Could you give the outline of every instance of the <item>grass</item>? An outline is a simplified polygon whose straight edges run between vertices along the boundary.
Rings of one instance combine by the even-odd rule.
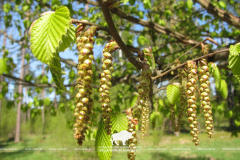
[[[235,137],[231,138],[231,133],[222,131],[223,132],[215,132],[214,137],[215,138],[209,139],[206,134],[202,133],[199,137],[200,141],[200,146],[196,147],[191,141],[191,137],[187,134],[180,134],[178,137],[173,135],[159,135],[156,131],[152,131],[143,139],[138,138],[138,147],[139,151],[136,158],[138,160],[153,160],[157,159],[162,160],[176,160],[180,159],[187,160],[235,160],[239,159],[240,154],[240,150],[236,149],[240,148],[240,138]],[[3,160],[94,160],[99,158],[95,155],[94,146],[94,141],[85,141],[82,147],[78,146],[75,140],[69,132],[63,132],[61,133],[54,134],[48,135],[27,135],[23,137],[21,142],[16,144],[12,141],[8,142],[4,141],[0,141],[0,149],[15,149],[13,150],[0,150],[0,159]],[[126,151],[120,151],[124,146],[117,146],[114,148],[119,150],[112,153],[112,160],[126,160],[127,156]],[[223,148],[235,149],[235,150],[223,150]],[[30,148],[31,149],[36,148],[40,150],[26,150]],[[215,150],[205,150],[210,148]],[[74,150],[76,148],[79,150]]]

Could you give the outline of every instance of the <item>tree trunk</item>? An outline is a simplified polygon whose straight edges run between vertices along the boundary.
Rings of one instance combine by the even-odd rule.
[[[2,102],[0,99],[0,135],[1,133],[1,112]],[[6,36],[4,36],[3,46],[6,47]],[[0,84],[3,80],[3,77],[4,76],[0,75]],[[0,85],[0,94],[2,91],[2,85]],[[3,50],[3,54],[2,55],[6,54],[5,53],[5,47]],[[5,29],[5,31],[6,31],[6,30]]]
[[[25,114],[26,121],[29,121],[30,119],[30,110],[29,108]],[[29,63],[27,63],[25,69],[25,75],[27,75],[29,70]],[[25,96],[25,101],[27,105],[28,103],[28,95],[26,94]],[[28,89],[27,85],[26,87],[25,85],[25,94],[26,92],[27,94]]]
[[[44,127],[45,121],[44,108],[45,107],[43,104],[42,109],[42,133],[44,133]],[[43,88],[42,93],[42,98],[44,101],[45,95],[44,89]],[[44,70],[44,64],[42,64],[42,73],[43,77],[45,73]]]
[[[20,95],[19,100],[19,101],[17,105],[17,111],[16,126],[15,140],[13,141],[16,143],[20,141],[20,135],[21,119],[21,109],[22,99]],[[22,49],[21,62],[21,68],[20,79],[23,79],[24,73],[24,66],[25,58],[24,60],[26,50],[24,46],[25,45],[22,45]],[[23,85],[21,83],[21,81],[18,89],[18,92],[21,96],[23,89]],[[25,30],[25,34],[27,33]]]

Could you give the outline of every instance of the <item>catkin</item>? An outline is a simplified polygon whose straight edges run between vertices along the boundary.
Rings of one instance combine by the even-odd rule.
[[[77,26],[76,31],[76,39],[77,47],[79,54],[77,69],[78,71],[78,76],[76,80],[77,85],[75,87],[76,91],[77,90],[75,103],[76,101],[76,107],[74,113],[75,118],[76,116],[76,123],[74,124],[74,128],[75,132],[74,136],[77,140],[79,145],[83,145],[82,144],[85,139],[85,135],[91,124],[90,118],[92,113],[93,113],[92,109],[93,105],[93,99],[90,97],[92,93],[92,90],[91,85],[93,73],[92,68],[92,62],[94,58],[92,48],[93,50],[93,45],[95,41],[94,36],[96,31],[96,27],[94,26],[91,27],[84,31],[85,27],[85,25],[81,24]]]
[[[185,68],[179,68],[178,71],[179,78],[180,88],[180,105],[178,117],[177,121],[176,130],[175,130],[176,132],[180,130],[180,127],[182,123],[181,120],[182,118],[187,105],[186,89],[186,72]]]
[[[190,130],[191,136],[193,137],[193,141],[197,147],[198,144],[199,146],[198,132],[198,122],[196,117],[197,113],[196,109],[197,107],[196,102],[196,98],[197,80],[197,67],[195,63],[196,62],[191,61],[187,61],[187,90],[186,92],[188,105],[187,110],[188,115],[188,119],[190,123],[189,128],[190,126]]]
[[[114,69],[112,63],[113,58],[111,53],[112,53],[118,49],[119,47],[115,41],[110,41],[112,42],[107,43],[104,48],[103,51],[102,65],[102,69],[100,87],[99,91],[100,95],[100,102],[102,106],[102,112],[103,120],[107,134],[110,135],[111,133],[111,125],[112,127],[111,120],[111,114],[110,114],[112,111],[110,104],[109,106],[110,101],[110,97],[109,95],[111,86],[112,86],[111,82],[113,69]]]
[[[200,87],[200,91],[201,95],[200,96],[201,106],[204,110],[205,121],[205,125],[209,138],[212,138],[213,130],[213,123],[212,110],[209,95],[210,90],[209,89],[210,82],[209,81],[209,77],[210,75],[207,61],[206,59],[202,59],[199,61],[199,65],[200,71],[199,69]],[[204,46],[204,55],[207,54],[208,54],[208,46],[206,43]]]
[[[129,160],[134,160],[136,155],[136,151],[137,139],[136,128],[136,124],[138,124],[138,118],[136,118],[136,114],[133,118],[133,112],[131,108],[130,108],[126,111],[128,122],[128,132],[132,133],[132,135],[128,142],[129,146],[129,150],[127,154]]]

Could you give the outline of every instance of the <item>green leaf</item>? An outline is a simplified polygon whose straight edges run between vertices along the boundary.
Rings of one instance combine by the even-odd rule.
[[[223,98],[226,99],[228,95],[228,89],[227,84],[225,80],[221,80],[221,85],[219,89],[220,92]]]
[[[69,46],[75,42],[75,37],[76,39],[75,32],[75,27],[72,25],[69,26],[71,27],[67,30],[67,34],[65,36],[64,34],[62,38],[62,42],[60,42],[59,48],[56,50],[59,52],[65,51]]]
[[[123,114],[119,112],[118,113],[114,113],[111,117],[112,125],[112,132],[117,131],[115,132],[119,132],[123,130],[127,130],[128,126],[128,121],[125,114]]]
[[[27,74],[24,78],[24,80],[29,81],[33,80],[33,76],[29,74]]]
[[[45,98],[44,100],[44,104],[45,106],[49,106],[51,103],[50,98]]]
[[[193,4],[192,0],[187,0],[186,4],[188,9],[191,10],[193,8]]]
[[[221,86],[221,75],[219,69],[215,63],[211,63],[212,71],[212,75],[215,80],[215,84],[217,89],[219,89]]]
[[[167,97],[170,103],[170,104],[174,105],[178,99],[180,95],[180,90],[179,86],[170,84],[170,85],[167,86],[167,92],[166,90],[167,94]]]
[[[9,13],[10,9],[11,9],[11,5],[9,3],[5,3],[3,6],[3,10],[5,13]]]
[[[34,24],[31,30],[31,39],[30,39],[32,52],[36,58],[44,63],[48,64],[50,66],[51,62],[54,57],[58,47],[59,47],[62,41],[63,36],[67,34],[67,30],[69,29],[71,20],[70,17],[70,13],[67,7],[63,6],[62,7],[58,7],[54,13],[47,13],[37,20]]]
[[[135,4],[135,0],[129,0],[130,5],[134,5]]]
[[[112,150],[111,135],[107,135],[105,128],[105,125],[102,118],[101,117],[100,123],[99,121],[98,127],[95,143],[95,150],[100,160],[110,160],[112,155]]]
[[[240,43],[233,45],[230,46],[229,52],[230,50],[230,55],[237,56],[240,54]]]
[[[145,10],[146,9],[151,9],[151,1],[149,0],[144,0],[143,2]]]
[[[220,7],[226,9],[226,3],[222,1],[219,1],[218,4]]]
[[[239,43],[235,45],[231,45],[230,47],[229,62],[229,67],[231,68],[233,75],[237,76],[238,78],[240,74],[239,66],[240,64],[240,43]]]
[[[52,64],[51,62],[50,69],[52,76],[53,79],[58,88],[66,92],[67,92],[71,93],[68,91],[67,90],[63,84],[63,79],[61,78],[62,76],[61,69],[61,65],[60,60],[58,52],[56,55],[55,53],[55,58],[51,60]]]
[[[129,107],[133,107],[135,105],[138,98],[138,95],[133,95],[130,99],[129,103]]]
[[[6,59],[2,58],[0,58],[0,75],[4,74],[3,73],[7,71],[7,68]]]

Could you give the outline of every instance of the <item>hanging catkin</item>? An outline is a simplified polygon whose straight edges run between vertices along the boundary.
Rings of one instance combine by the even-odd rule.
[[[94,36],[96,31],[96,27],[94,26],[90,27],[85,31],[84,32],[85,25],[81,24],[77,26],[76,31],[76,39],[77,47],[79,55],[77,68],[78,72],[78,76],[76,80],[77,84],[75,88],[77,90],[76,99],[76,108],[74,112],[74,116],[76,117],[76,123],[74,124],[74,128],[75,132],[74,136],[77,140],[79,145],[83,145],[82,144],[85,139],[85,135],[88,128],[89,130],[91,123],[90,118],[92,113],[93,113],[92,109],[93,105],[93,99],[90,97],[92,93],[92,90],[91,85],[93,73],[92,68],[92,62],[94,58],[93,55],[93,51],[92,51],[95,40],[93,37]]]
[[[102,112],[103,120],[107,134],[110,135],[111,133],[111,114],[110,114],[112,111],[110,104],[110,97],[109,95],[111,86],[112,86],[111,82],[113,69],[114,69],[112,64],[113,58],[112,53],[118,49],[119,49],[119,47],[115,41],[110,41],[110,42],[106,44],[103,50],[102,67],[101,79],[99,93],[100,91],[100,102],[102,106]]]

